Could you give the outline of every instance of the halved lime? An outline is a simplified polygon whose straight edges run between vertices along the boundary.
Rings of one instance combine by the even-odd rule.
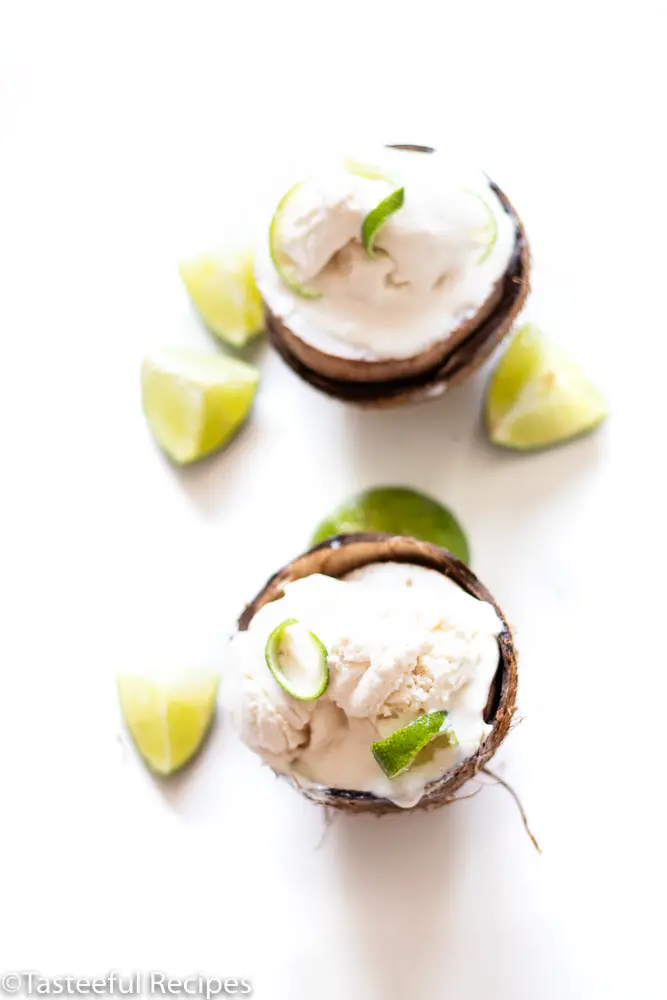
[[[144,411],[156,439],[167,454],[177,463],[186,464],[207,455],[222,446],[245,419],[251,406],[259,381],[259,371],[253,366],[221,354],[176,349],[158,351],[144,359],[141,370],[142,399]]]
[[[334,535],[361,532],[380,532],[411,537],[431,542],[448,550],[463,562],[469,562],[470,555],[468,543],[462,528],[452,513],[437,501],[412,489],[399,487],[383,487],[369,490],[347,499],[330,513],[318,526],[310,544],[315,545]]]
[[[497,241],[498,233],[498,226],[497,219],[493,210],[487,201],[477,192],[470,190],[466,192],[479,201],[484,208],[487,216],[487,221],[485,225],[476,230],[472,233],[473,237],[480,242],[484,249],[477,262],[479,264],[483,263],[491,254]]]
[[[274,629],[269,636],[265,649],[266,663],[277,682],[289,695],[300,700],[315,700],[323,694],[329,684],[329,675],[327,651],[322,642],[295,619],[287,619]]]
[[[458,741],[453,731],[445,728],[446,711],[436,711],[419,717],[404,727],[397,730],[390,736],[383,740],[375,742],[371,745],[373,756],[386,775],[393,779],[406,772],[413,765],[418,754],[433,740],[447,738],[447,746],[456,746]]]
[[[240,349],[264,329],[264,316],[261,296],[255,284],[252,249],[245,248],[216,255],[205,255],[180,263],[179,270],[187,290],[204,323],[220,340]]]
[[[518,450],[533,450],[566,441],[594,428],[608,415],[608,407],[602,395],[561,347],[550,342],[534,324],[526,324],[517,333],[492,375],[485,403],[485,419],[490,440],[495,444]]]
[[[390,217],[403,206],[405,192],[403,186],[393,192],[380,202],[365,218],[362,224],[362,242],[370,259],[376,256],[374,246],[377,233]]]
[[[282,281],[296,294],[303,298],[313,299],[321,297],[322,293],[306,287],[298,282],[294,263],[281,248],[281,226],[285,209],[293,197],[301,188],[304,182],[300,181],[296,184],[283,196],[278,205],[271,221],[269,231],[269,248],[272,261]]]
[[[151,770],[161,775],[170,775],[191,760],[202,744],[214,718],[218,683],[218,675],[208,671],[193,671],[163,679],[148,675],[124,674],[117,678],[118,692],[125,723],[139,752]]]

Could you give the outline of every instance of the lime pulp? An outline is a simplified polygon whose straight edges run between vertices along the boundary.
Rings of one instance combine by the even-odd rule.
[[[192,759],[201,746],[214,718],[218,683],[218,675],[208,672],[193,672],[163,680],[153,677],[134,674],[122,674],[117,678],[118,694],[125,723],[140,754],[151,770],[160,775],[169,775],[180,769]]]
[[[607,405],[601,393],[561,347],[549,341],[534,324],[525,324],[517,333],[499,362],[491,378],[485,404],[485,421],[490,440],[495,444],[518,450],[533,450],[557,444],[578,436],[596,427],[608,414]]]
[[[236,348],[242,348],[264,329],[264,317],[262,301],[255,282],[252,250],[247,247],[216,255],[205,255],[182,262],[179,266],[181,276],[192,301],[205,325],[222,341]]]
[[[201,458],[222,446],[246,418],[254,398],[259,380],[259,372],[255,367],[238,360],[219,354],[177,349],[157,351],[144,359],[141,370],[142,401],[145,415],[160,446],[177,463],[186,464]]]

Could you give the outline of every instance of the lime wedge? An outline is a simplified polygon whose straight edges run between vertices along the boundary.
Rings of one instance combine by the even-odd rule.
[[[304,182],[302,181],[296,184],[283,196],[278,205],[271,221],[269,231],[269,248],[272,261],[283,283],[300,297],[311,299],[320,298],[322,293],[308,288],[300,284],[297,279],[295,266],[293,262],[280,246],[281,236],[281,227],[284,211],[295,193],[301,188]]]
[[[482,253],[478,259],[477,263],[481,264],[489,257],[493,250],[497,241],[498,233],[498,224],[494,211],[485,199],[477,192],[470,190],[467,193],[474,197],[481,203],[485,210],[487,217],[487,221],[485,225],[473,231],[472,235],[474,239],[480,243],[484,248]]]
[[[349,173],[370,180],[377,180],[384,181],[388,183],[394,183],[393,178],[380,168],[372,164],[368,164],[352,159],[346,159],[342,161],[344,169]]]
[[[315,545],[334,535],[361,532],[380,532],[411,537],[431,542],[448,550],[463,562],[469,562],[470,555],[467,539],[459,523],[451,512],[435,500],[409,488],[385,487],[368,490],[348,499],[332,511],[318,526],[310,544]]]
[[[173,349],[160,351],[145,358],[141,370],[142,398],[145,415],[158,442],[167,454],[177,463],[186,464],[209,454],[223,445],[245,419],[252,403],[259,380],[259,371],[253,366],[219,354]]]
[[[237,348],[241,348],[264,329],[264,315],[261,297],[255,283],[253,264],[253,254],[251,249],[241,249],[226,254],[201,256],[181,263],[178,269],[193,303],[205,325],[221,340]]]
[[[391,216],[404,205],[404,188],[401,187],[393,192],[380,202],[365,218],[362,224],[362,241],[367,254],[371,259],[376,256],[374,245],[377,234],[380,229]]]
[[[287,619],[274,629],[269,636],[265,649],[266,663],[277,682],[289,695],[300,700],[315,700],[323,694],[329,683],[328,657],[326,648],[314,634],[306,629],[296,619]]]
[[[406,726],[397,730],[390,736],[371,745],[373,756],[386,775],[393,779],[406,772],[413,765],[418,754],[434,739],[447,737],[447,746],[458,746],[458,741],[453,731],[445,729],[446,711],[436,711],[419,717]]]
[[[608,415],[605,399],[562,348],[552,343],[532,324],[526,324],[517,333],[492,375],[485,404],[485,418],[490,440],[495,444],[519,450],[533,450],[566,441],[594,428]]]
[[[184,766],[198,751],[210,727],[214,716],[218,683],[217,675],[207,671],[198,671],[164,679],[125,673],[117,678],[118,692],[125,723],[139,752],[151,770],[161,775],[169,775]]]

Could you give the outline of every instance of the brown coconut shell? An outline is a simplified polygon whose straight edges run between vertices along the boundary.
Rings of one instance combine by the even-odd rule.
[[[503,281],[501,277],[494,287],[493,291],[474,316],[462,324],[447,337],[412,357],[373,362],[334,356],[321,351],[299,338],[281,321],[272,316],[267,322],[275,327],[279,324],[279,332],[284,346],[294,359],[310,370],[312,374],[322,376],[328,380],[358,383],[383,383],[415,376],[432,370],[443,362],[457,345],[466,340],[493,311],[498,305],[502,296]]]
[[[491,186],[515,224],[515,246],[507,268],[491,295],[474,316],[445,339],[412,358],[370,363],[341,358],[319,351],[299,338],[264,304],[267,330],[272,344],[296,374],[317,389],[331,396],[360,406],[378,408],[418,402],[440,396],[448,387],[468,377],[485,361],[500,341],[507,335],[529,292],[530,252],[525,230],[508,198],[494,182],[490,181]],[[432,147],[399,144],[395,148],[431,153]]]
[[[238,629],[245,632],[259,608],[283,596],[285,584],[315,573],[341,578],[358,568],[374,563],[392,561],[420,565],[437,571],[450,578],[471,595],[492,604],[504,627],[499,637],[500,661],[491,685],[484,714],[485,721],[492,726],[492,730],[477,750],[456,768],[427,786],[423,797],[414,808],[427,809],[443,805],[490,760],[508,733],[515,708],[517,688],[517,658],[512,632],[502,611],[490,593],[469,568],[446,550],[429,543],[410,538],[376,533],[359,533],[333,537],[295,559],[274,575],[245,609],[238,622]],[[301,786],[294,778],[285,775],[308,799],[350,813],[368,812],[377,814],[405,811],[390,801],[364,792],[328,788],[316,789]]]

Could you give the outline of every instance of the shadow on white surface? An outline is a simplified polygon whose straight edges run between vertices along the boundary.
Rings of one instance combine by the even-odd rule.
[[[246,463],[252,460],[252,454],[261,436],[258,427],[252,424],[252,414],[249,421],[240,427],[221,451],[212,454],[188,466],[180,466],[174,463],[158,448],[160,457],[173,473],[174,479],[201,515],[207,519],[215,519],[221,515],[227,502],[231,504],[234,482]],[[230,517],[235,512],[230,508]]]
[[[346,444],[349,448],[351,460],[359,465],[362,470],[375,469],[386,478],[400,478],[408,482],[415,480],[430,481],[430,476],[442,460],[443,464],[465,444],[473,424],[477,421],[481,386],[479,379],[475,379],[459,387],[453,389],[437,400],[385,410],[374,410],[349,407],[341,411],[346,427]]]
[[[461,801],[432,812],[382,817],[340,817],[333,830],[351,941],[362,976],[365,1000],[391,1000],[411,996],[511,996],[516,1000],[558,1000],[563,996],[578,1000],[590,997],[589,978],[596,973],[582,953],[576,976],[564,960],[573,953],[569,933],[552,917],[552,898],[544,859],[538,856],[524,831],[519,814],[503,789],[486,787],[473,801]],[[512,875],[511,855],[522,862]],[[473,953],[470,949],[471,940],[478,945]]]
[[[334,830],[341,875],[349,917],[351,935],[368,979],[369,997],[430,996],[437,984],[451,935],[450,924],[457,919],[452,907],[460,852],[465,851],[466,803],[458,803],[433,812],[380,817],[343,817]]]
[[[226,805],[224,796],[216,792],[220,785],[219,772],[225,738],[220,720],[216,719],[194,760],[170,777],[163,777],[153,773],[145,766],[129,734],[122,729],[117,735],[121,770],[126,776],[123,781],[144,786],[144,794],[150,788],[155,796],[160,798],[176,817],[187,823],[212,823],[224,818]]]
[[[230,344],[223,343],[219,337],[203,323],[193,304],[188,297],[188,316],[189,326],[195,324],[199,326],[209,347],[223,354],[247,363],[259,366],[270,349],[266,335],[261,333],[244,347],[235,347]]]
[[[196,818],[196,811],[193,812],[193,806],[205,791],[207,785],[217,767],[222,749],[222,734],[220,721],[216,718],[194,760],[172,776],[163,778],[157,775],[152,775],[153,781],[170,808],[185,818]],[[215,809],[210,807],[215,801],[206,796],[208,817],[215,813]]]
[[[481,419],[483,377],[479,376],[464,385],[454,388],[439,400],[414,406],[385,411],[364,410],[349,408],[343,412],[350,455],[365,477],[369,473],[388,483],[424,484],[423,489],[453,488],[457,493],[482,491],[482,503],[516,507],[518,501],[522,508],[557,500],[559,492],[580,475],[594,472],[604,448],[604,429],[565,444],[544,450],[524,453],[496,447],[488,442]]]

